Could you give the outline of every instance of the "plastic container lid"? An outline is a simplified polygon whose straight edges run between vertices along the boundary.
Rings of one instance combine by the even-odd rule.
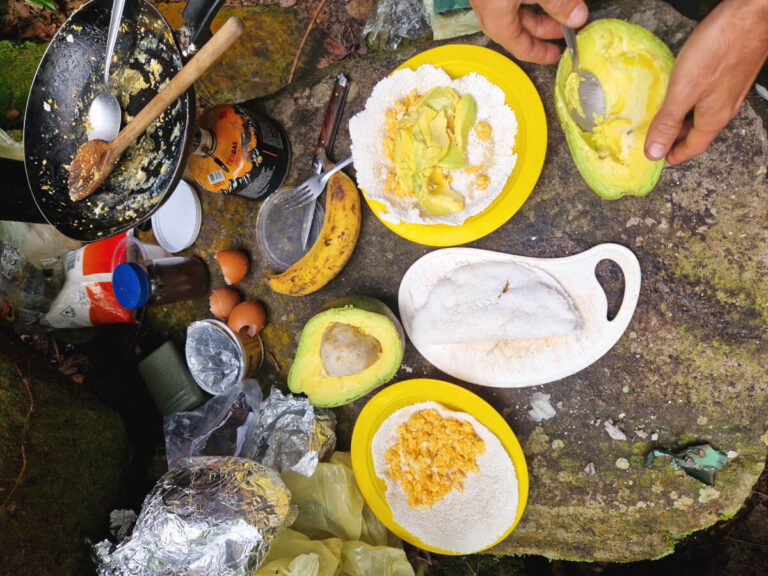
[[[132,262],[118,265],[114,270],[112,276],[112,284],[114,293],[120,305],[129,310],[132,310],[144,306],[148,301],[150,289],[149,279],[146,273],[140,265]]]
[[[282,209],[280,199],[292,192],[293,188],[283,188],[271,194],[263,203],[258,214],[256,224],[256,236],[258,245],[269,266],[276,271],[281,272],[288,268],[308,252],[317,239],[322,228],[325,215],[325,211],[322,204],[318,201],[315,206],[315,210],[309,237],[306,248],[301,247],[301,230],[307,205],[300,206],[289,210]]]
[[[153,231],[159,244],[169,252],[174,253],[183,250],[193,244],[199,233],[202,219],[202,213],[199,199],[196,193],[185,181],[181,180],[176,188],[169,198],[155,213],[151,219]]]

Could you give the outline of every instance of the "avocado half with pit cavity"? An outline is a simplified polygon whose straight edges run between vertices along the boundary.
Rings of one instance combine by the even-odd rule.
[[[571,54],[566,49],[559,63],[555,87],[555,103],[557,115],[564,132],[570,152],[579,171],[589,186],[602,197],[613,199],[626,195],[644,196],[652,190],[660,176],[665,161],[650,161],[645,157],[644,146],[648,128],[664,100],[674,57],[668,48],[660,39],[644,28],[617,19],[603,19],[591,23],[577,35],[580,63],[583,69],[595,75],[602,85],[606,103],[605,118],[597,118],[597,124],[592,133],[582,131],[572,118],[571,109],[582,112],[578,95],[579,78],[572,70]]]
[[[401,366],[404,350],[404,334],[401,324],[389,308],[379,300],[369,297],[348,297],[331,303],[307,322],[301,334],[296,354],[288,376],[288,386],[293,393],[305,393],[313,405],[325,407],[339,406],[357,399],[376,387],[390,380]]]

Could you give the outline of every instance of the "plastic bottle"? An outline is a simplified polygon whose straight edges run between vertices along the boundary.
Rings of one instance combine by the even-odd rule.
[[[127,309],[136,309],[146,305],[155,306],[202,296],[208,292],[209,280],[207,268],[204,262],[198,258],[174,256],[170,257],[121,264],[115,268],[112,278],[113,290],[120,305]]]

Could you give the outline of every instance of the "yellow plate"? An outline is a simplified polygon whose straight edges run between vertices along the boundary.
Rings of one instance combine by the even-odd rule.
[[[426,379],[412,379],[389,386],[372,398],[361,411],[353,432],[351,447],[352,466],[359,489],[369,507],[388,529],[402,539],[420,548],[440,554],[457,555],[457,553],[426,545],[395,522],[385,496],[386,486],[384,481],[376,475],[371,450],[373,437],[385,420],[396,411],[410,405],[427,401],[436,401],[451,410],[468,413],[495,434],[507,451],[514,465],[518,483],[518,508],[514,521],[494,545],[500,542],[510,534],[521,518],[527,501],[529,480],[524,454],[516,437],[502,416],[491,406],[478,396],[459,386],[438,380]]]
[[[405,62],[395,70],[406,68],[415,69],[427,63],[442,68],[453,80],[475,71],[505,91],[507,105],[515,112],[518,125],[515,146],[517,161],[504,189],[486,210],[470,218],[459,226],[411,224],[402,223],[393,224],[382,219],[381,215],[387,211],[384,204],[365,198],[372,210],[385,226],[400,236],[414,242],[431,246],[452,246],[474,241],[496,230],[517,212],[531,193],[539,177],[545,157],[547,141],[547,123],[541,98],[530,79],[515,63],[501,54],[487,48],[472,45],[453,44],[430,49]]]

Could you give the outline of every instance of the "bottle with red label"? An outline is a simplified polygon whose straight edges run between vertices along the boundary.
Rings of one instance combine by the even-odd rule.
[[[264,197],[280,187],[287,173],[289,162],[289,146],[286,136],[273,121],[238,106],[228,104],[214,107],[204,111],[198,122],[198,126],[188,166],[195,181],[203,188],[214,193],[234,194],[251,198]]]

